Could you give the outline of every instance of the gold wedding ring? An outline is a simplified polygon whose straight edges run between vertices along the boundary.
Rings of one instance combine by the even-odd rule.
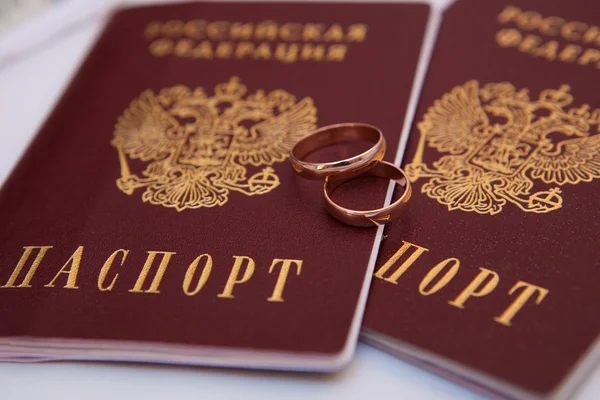
[[[366,227],[379,226],[388,222],[398,217],[402,212],[404,207],[410,198],[412,191],[410,183],[404,171],[400,168],[388,162],[382,161],[377,163],[371,168],[355,176],[348,178],[338,175],[333,175],[329,176],[325,179],[324,190],[324,195],[328,212],[336,219],[346,224],[358,227]],[[349,180],[356,178],[370,176],[386,178],[394,181],[405,189],[398,199],[389,205],[378,209],[370,210],[354,210],[345,208],[337,204],[331,199],[331,195],[335,189]]]
[[[327,211],[336,219],[346,224],[359,227],[366,227],[379,226],[389,222],[400,215],[411,196],[411,185],[404,171],[400,168],[388,162],[382,161],[386,147],[385,140],[381,131],[372,125],[357,123],[344,123],[323,127],[310,133],[295,144],[290,153],[290,160],[293,168],[301,177],[309,179],[325,179],[323,188]],[[402,195],[390,205],[381,208],[370,210],[354,210],[343,207],[334,202],[330,197],[335,189],[349,180],[367,176],[381,177],[392,180],[404,188]],[[331,162],[313,163],[302,161],[306,156],[318,149],[338,143],[362,140],[372,142],[373,146],[366,151],[353,157]]]
[[[290,159],[292,166],[297,173],[304,178],[311,179],[323,179],[330,175],[337,174],[347,177],[358,174],[371,168],[382,159],[386,149],[385,140],[381,131],[372,125],[357,123],[344,123],[322,127],[312,132],[297,142],[291,150]],[[371,142],[375,144],[365,152],[349,158],[331,162],[313,163],[302,161],[307,155],[318,149],[338,143],[362,140]]]

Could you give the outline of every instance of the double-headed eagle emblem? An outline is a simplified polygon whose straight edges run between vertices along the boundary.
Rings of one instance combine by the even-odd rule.
[[[237,77],[232,77],[229,82],[216,85],[214,96],[208,96],[202,88],[192,90],[185,86],[176,86],[161,90],[157,95],[150,88],[137,97],[118,119],[111,144],[117,149],[121,167],[121,176],[117,181],[117,187],[129,196],[138,188],[143,188],[142,201],[179,210],[221,206],[227,203],[230,190],[251,196],[268,193],[280,184],[279,179],[271,165],[285,160],[294,143],[316,127],[316,109],[311,98],[307,97],[297,102],[294,96],[284,90],[274,90],[268,93],[261,90],[245,97],[247,89]],[[140,161],[145,164],[140,176],[132,173],[132,166]],[[262,170],[246,179],[247,167],[264,167]]]
[[[600,178],[600,109],[591,110],[588,105],[566,109],[574,100],[565,84],[557,90],[543,90],[537,100],[530,100],[527,89],[518,90],[510,83],[493,83],[480,87],[477,81],[470,81],[444,95],[431,106],[419,124],[420,138],[413,161],[405,167],[411,182],[423,178],[430,178],[422,187],[422,192],[453,210],[459,210],[493,215],[501,212],[508,201],[526,212],[545,213],[559,209],[563,203],[560,187],[569,184],[574,185]],[[428,167],[422,160],[426,144],[441,153],[450,153],[433,162],[433,168]],[[534,190],[536,185],[545,185],[541,191]]]

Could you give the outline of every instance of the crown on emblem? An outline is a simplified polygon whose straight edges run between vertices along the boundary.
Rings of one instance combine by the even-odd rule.
[[[228,97],[239,98],[243,97],[247,91],[247,86],[243,85],[238,77],[235,76],[230,78],[229,82],[217,84],[215,87],[215,92],[216,96]]]

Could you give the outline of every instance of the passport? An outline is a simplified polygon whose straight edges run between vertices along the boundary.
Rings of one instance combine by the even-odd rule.
[[[599,310],[600,251],[598,245],[600,210],[597,201],[600,190],[600,103],[597,84],[600,71],[600,12],[595,2],[532,0],[492,2],[460,0],[446,9],[402,163],[413,185],[413,195],[404,216],[386,226],[365,315],[363,333],[365,341],[461,383],[477,387],[496,397],[561,399],[570,396],[598,359]]]
[[[297,178],[287,160],[291,145],[316,127],[338,122],[366,121],[382,128],[390,146],[397,146],[409,103],[430,7],[423,4],[359,4],[193,3],[123,9],[114,14],[58,103],[0,191],[0,359],[7,361],[77,360],[107,360],[326,371],[336,370],[352,359],[375,260],[376,230],[357,230],[338,223],[326,213],[322,200],[322,183]],[[328,157],[341,158],[341,149],[329,149]],[[378,99],[388,99],[393,107],[384,106]]]

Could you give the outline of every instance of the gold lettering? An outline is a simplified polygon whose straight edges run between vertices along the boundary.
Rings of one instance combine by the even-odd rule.
[[[550,41],[535,49],[534,48],[531,52],[532,55],[537,57],[538,56],[543,57],[551,61],[557,57],[557,53],[559,45],[557,41]]]
[[[301,24],[295,23],[285,23],[280,28],[280,36],[282,40],[289,41],[297,41],[302,40],[302,32],[303,28]]]
[[[317,61],[322,61],[325,55],[325,45],[317,45],[315,46],[311,44],[305,44],[302,46],[301,57],[302,60],[307,60],[311,59]]]
[[[147,24],[144,34],[144,36],[148,39],[152,39],[156,37],[157,36],[159,36],[162,28],[162,23],[158,21],[153,21]]]
[[[245,58],[253,53],[254,49],[254,44],[251,42],[239,42],[237,46],[236,45],[235,54],[236,58],[241,59]]]
[[[247,282],[252,276],[254,272],[255,268],[255,262],[250,257],[242,256],[234,256],[235,261],[226,284],[222,293],[218,294],[218,297],[223,298],[234,298],[233,293],[234,285]],[[244,271],[243,277],[241,279],[237,279],[244,260],[247,260],[247,265]]]
[[[577,61],[580,65],[587,65],[594,62],[600,61],[600,50],[592,49],[586,49]]]
[[[129,253],[129,250],[119,249],[112,253],[106,261],[101,269],[98,279],[98,283],[97,286],[100,291],[111,291],[113,288],[119,275],[120,274],[116,273],[108,287],[104,286],[104,283],[107,277],[108,273],[118,254],[122,253],[122,257],[120,265],[123,265]]]
[[[163,26],[162,31],[163,35],[168,37],[177,38],[182,36],[184,32],[184,28],[185,24],[179,20],[168,20]]]
[[[588,28],[588,25],[580,22],[568,22],[563,25],[561,29],[561,33],[564,38],[568,40],[580,40],[585,32]]]
[[[200,291],[206,283],[210,275],[212,268],[213,262],[212,257],[208,254],[203,254],[199,256],[191,263],[186,272],[183,283],[183,289],[184,293],[188,296],[192,296],[200,292]],[[196,270],[198,266],[200,261],[204,257],[206,257],[206,261],[196,287],[193,291],[190,291],[190,287]]]
[[[206,40],[204,41],[203,41],[193,50],[192,54],[194,58],[211,59],[213,58],[213,51],[212,46],[210,41]]]
[[[243,40],[247,40],[251,39],[253,34],[254,28],[253,24],[249,23],[244,24],[239,22],[234,22],[231,26],[230,30],[229,35],[232,40],[242,39]]]
[[[154,41],[149,44],[149,50],[151,54],[157,57],[161,57],[171,53],[173,50],[174,44],[173,40],[169,39],[162,38]]]
[[[216,50],[216,57],[219,58],[231,58],[233,53],[234,47],[232,42],[220,42],[217,47]]]
[[[172,255],[177,254],[174,252],[148,251],[148,256],[140,274],[133,288],[129,290],[129,292],[140,293],[160,293],[159,288],[162,279]],[[143,285],[157,255],[162,255],[162,260],[148,290],[143,290]]]
[[[427,273],[419,285],[419,292],[423,295],[430,295],[437,292],[448,284],[453,278],[459,270],[460,261],[455,258],[449,258],[439,263]],[[449,263],[453,263],[449,270],[445,272],[441,279],[429,289],[425,289],[439,274]]]
[[[19,261],[5,285],[1,286],[1,288],[11,288],[18,287],[20,288],[31,287],[31,281],[43,258],[48,250],[53,248],[53,246],[23,246],[24,252]],[[29,258],[34,250],[39,250],[32,264],[22,282],[17,287],[15,284],[21,272],[25,266]]]
[[[499,317],[493,318],[497,322],[507,326],[511,326],[511,322],[514,317],[534,294],[538,293],[535,302],[538,306],[549,292],[547,289],[521,281],[519,281],[508,292],[509,296],[516,292],[519,288],[524,288],[514,301],[511,304]]]
[[[255,31],[255,38],[258,40],[276,40],[278,32],[278,28],[277,24],[273,21],[265,21],[257,24]]]
[[[575,61],[577,57],[582,51],[583,50],[581,46],[569,44],[565,46],[563,50],[559,53],[559,56],[558,56],[561,61],[568,62],[573,62]]]
[[[480,272],[454,300],[448,302],[449,304],[462,309],[464,308],[464,303],[471,297],[482,297],[492,292],[496,287],[499,281],[499,276],[496,272],[480,267]],[[486,281],[485,285],[481,285]],[[487,280],[489,276],[490,280]]]
[[[181,57],[188,57],[192,55],[192,49],[194,45],[194,41],[190,39],[180,39],[177,43],[175,47],[174,54]]]
[[[596,45],[600,45],[600,29],[596,26],[592,26],[584,33],[582,41],[585,43],[595,42]]]
[[[349,26],[347,35],[346,36],[346,40],[349,42],[361,42],[365,40],[367,32],[367,25],[361,24],[355,24]]]
[[[515,29],[504,29],[497,32],[496,36],[496,40],[498,44],[502,47],[512,47],[516,46],[520,43],[522,38],[520,32]]]
[[[304,28],[302,38],[303,41],[319,41],[321,40],[321,36],[324,29],[324,25],[322,24],[313,24],[309,23],[304,26]]]
[[[289,44],[287,45],[282,43],[277,46],[275,52],[275,57],[276,59],[285,63],[292,63],[297,61],[299,50],[298,44]]]
[[[348,46],[339,44],[337,45],[333,45],[329,46],[326,61],[343,61],[345,57],[347,51],[347,47]]]
[[[527,52],[537,47],[542,41],[541,37],[533,35],[527,34],[523,39],[518,46],[518,49],[523,52]]]
[[[334,24],[327,30],[323,36],[324,40],[327,41],[339,42],[343,41],[344,37],[344,33],[342,28],[339,24]]]
[[[256,49],[253,54],[253,58],[256,59],[270,59],[271,57],[271,49],[268,43],[264,42],[263,41]]]
[[[499,22],[504,24],[514,20],[521,14],[521,10],[517,7],[511,6],[506,6],[502,12],[498,15],[498,20]]]
[[[230,26],[229,22],[223,21],[215,21],[209,23],[206,28],[207,37],[213,40],[222,40],[227,39],[227,35],[229,30],[229,26]]]
[[[66,284],[63,288],[74,289],[78,289],[76,282],[78,271],[80,266],[81,260],[83,254],[84,246],[79,246],[76,250],[56,275],[45,287],[53,287],[56,280],[63,274],[67,274],[68,276]],[[68,270],[67,267],[71,267]]]
[[[564,24],[565,20],[561,18],[553,16],[551,16],[543,19],[539,29],[541,33],[546,35],[555,36],[560,33],[560,26]]]
[[[423,247],[404,241],[403,244],[398,250],[387,262],[376,271],[375,277],[385,280],[397,285],[397,281],[418,258],[425,252],[430,250]],[[407,253],[410,248],[414,248],[416,249],[391,275],[386,278],[383,277],[388,271],[393,266],[399,261],[401,257]]]
[[[282,263],[281,267],[274,290],[271,296],[267,300],[271,302],[283,302],[284,300],[282,296],[287,277],[292,264],[296,265],[296,269],[297,275],[300,275],[303,261],[302,260],[286,259],[274,259],[269,269],[269,273],[272,273],[275,267],[278,263]]]
[[[536,12],[532,11],[528,11],[520,14],[516,20],[517,26],[524,30],[532,30],[537,28],[542,22],[542,18],[540,14]]]
[[[207,21],[203,20],[196,19],[190,21],[185,24],[184,31],[185,35],[191,38],[196,39],[203,39],[205,36]]]

